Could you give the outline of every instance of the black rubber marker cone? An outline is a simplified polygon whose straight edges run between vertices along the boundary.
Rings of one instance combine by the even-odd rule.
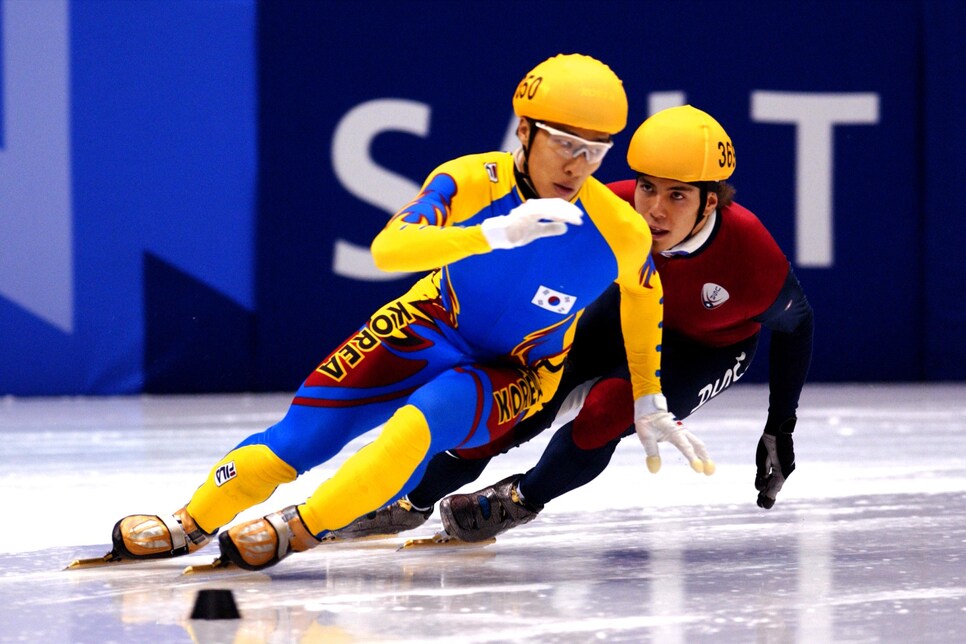
[[[198,592],[190,619],[218,620],[223,619],[240,619],[240,614],[236,605],[232,591],[228,589],[203,589]]]

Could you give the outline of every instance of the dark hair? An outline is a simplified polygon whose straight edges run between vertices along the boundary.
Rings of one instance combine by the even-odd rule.
[[[737,190],[729,183],[725,181],[720,181],[710,190],[717,194],[718,198],[718,208],[723,208],[732,204]]]
[[[736,190],[732,185],[723,180],[721,181],[714,181],[694,182],[691,184],[701,189],[705,189],[709,193],[715,193],[718,198],[718,208],[722,208],[726,207],[732,203]]]

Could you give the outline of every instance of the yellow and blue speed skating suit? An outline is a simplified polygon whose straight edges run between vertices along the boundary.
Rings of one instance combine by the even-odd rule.
[[[620,285],[627,350],[635,396],[660,392],[661,285],[650,256],[650,231],[635,210],[592,177],[586,181],[574,200],[584,213],[584,222],[560,236],[539,239],[518,249],[491,250],[479,226],[484,219],[506,214],[523,202],[511,153],[495,152],[463,157],[441,165],[428,177],[418,196],[395,215],[371,245],[375,264],[388,271],[431,271],[401,297],[383,306],[355,333],[320,363],[302,384],[283,420],[243,441],[215,465],[188,505],[188,512],[208,533],[230,522],[237,513],[268,498],[277,486],[334,457],[349,441],[385,423],[377,438],[352,456],[298,508],[307,527],[316,535],[335,529],[402,496],[419,481],[430,457],[444,450],[476,447],[497,439],[552,397],[581,311],[615,281]]]

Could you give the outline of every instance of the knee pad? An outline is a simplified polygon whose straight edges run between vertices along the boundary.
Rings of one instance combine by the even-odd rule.
[[[573,441],[580,449],[587,450],[597,449],[608,443],[619,439],[629,426],[633,425],[633,395],[630,381],[622,378],[607,378],[599,381],[592,387],[579,413],[573,422]]]

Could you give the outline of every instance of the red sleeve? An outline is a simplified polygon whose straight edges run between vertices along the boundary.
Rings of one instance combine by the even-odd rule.
[[[607,187],[619,197],[634,206],[634,194],[637,182],[636,179],[630,179],[613,182],[606,185]]]

